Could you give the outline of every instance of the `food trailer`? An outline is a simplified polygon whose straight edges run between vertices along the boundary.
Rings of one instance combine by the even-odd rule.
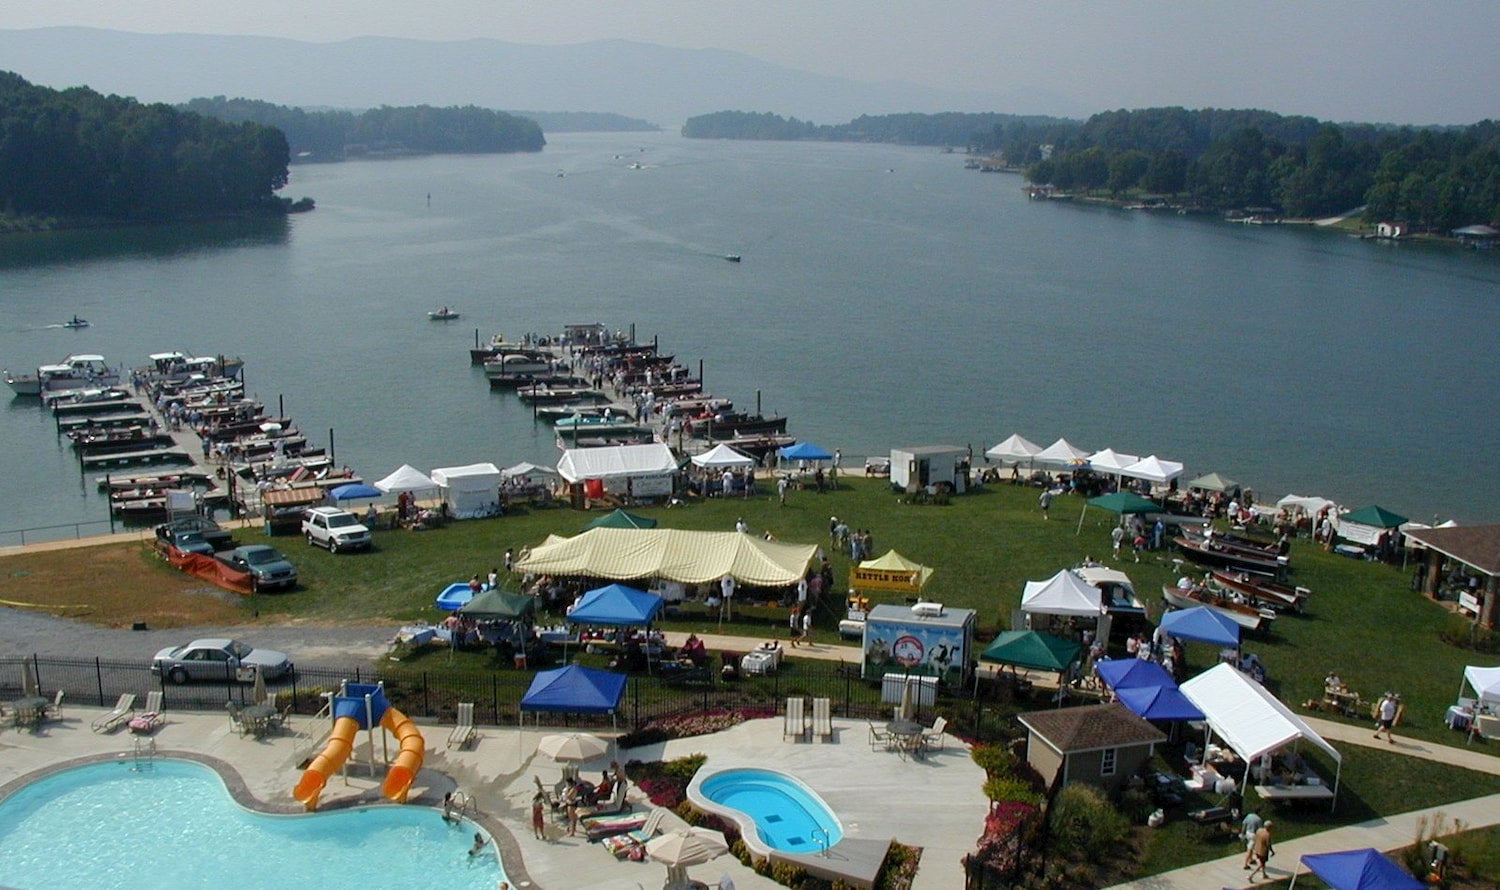
[[[968,449],[954,446],[936,445],[899,448],[892,448],[890,455],[890,478],[892,487],[908,493],[914,493],[930,487],[948,486],[952,493],[962,494],[967,490],[970,457]]]
[[[910,674],[933,677],[945,684],[956,687],[965,680],[973,650],[973,635],[977,613],[971,609],[949,609],[938,603],[920,602],[910,606],[885,604],[875,605],[867,615],[863,636],[861,677],[866,680],[881,680],[887,673]]]

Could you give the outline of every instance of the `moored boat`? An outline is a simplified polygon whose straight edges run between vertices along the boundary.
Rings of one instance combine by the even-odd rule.
[[[439,310],[428,312],[428,319],[435,321],[448,321],[460,319],[460,313],[452,310],[447,307],[444,307]]]
[[[1312,592],[1306,588],[1276,583],[1264,577],[1228,571],[1213,571],[1210,576],[1214,584],[1239,594],[1254,603],[1278,610],[1289,609],[1301,611],[1305,602]]]
[[[1243,628],[1254,631],[1266,625],[1275,618],[1275,612],[1236,601],[1227,596],[1221,595],[1201,587],[1183,588],[1169,584],[1163,586],[1163,598],[1171,605],[1183,609],[1205,606],[1233,620]]]
[[[113,387],[120,383],[119,371],[109,367],[102,355],[80,354],[67,356],[61,363],[38,366],[35,374],[13,374],[5,372],[5,380],[17,396],[39,396],[45,393],[76,389]]]
[[[731,414],[718,416],[700,421],[694,421],[694,429],[701,429],[706,436],[714,440],[724,440],[756,435],[777,435],[785,433],[788,420],[783,416],[766,417],[759,415]]]
[[[1226,547],[1211,539],[1199,539],[1178,535],[1173,542],[1187,558],[1202,565],[1252,573],[1277,578],[1282,577],[1287,568],[1286,557],[1262,556]]]

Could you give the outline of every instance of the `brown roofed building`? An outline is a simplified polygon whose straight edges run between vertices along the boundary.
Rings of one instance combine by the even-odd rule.
[[[1477,621],[1494,628],[1496,620],[1496,601],[1500,594],[1500,525],[1487,525],[1440,528],[1412,529],[1405,531],[1408,546],[1419,546],[1439,555],[1428,555],[1427,568],[1422,583],[1423,592],[1434,596],[1444,574],[1445,560],[1460,563],[1476,579],[1475,589],[1468,591],[1470,600],[1460,595],[1460,608],[1477,613]]]
[[[1027,761],[1044,777],[1063,786],[1073,782],[1086,782],[1112,792],[1138,771],[1151,756],[1155,745],[1168,739],[1165,734],[1118,702],[1021,714],[1018,719],[1028,728]]]

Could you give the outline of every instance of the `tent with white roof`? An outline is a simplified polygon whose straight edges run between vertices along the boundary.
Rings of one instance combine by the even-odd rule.
[[[400,468],[384,478],[374,483],[374,487],[387,494],[394,494],[402,492],[427,492],[436,491],[439,487],[437,483],[427,475],[407,464],[403,464]]]
[[[499,487],[502,476],[500,469],[492,463],[485,462],[468,465],[433,469],[431,476],[438,486],[452,516],[458,519],[466,519],[496,515],[499,510]]]
[[[1304,721],[1257,683],[1228,663],[1222,663],[1181,684],[1181,692],[1204,713],[1208,727],[1248,764],[1299,740],[1305,740],[1327,753],[1337,765],[1332,792],[1336,802],[1342,763],[1342,755]]]
[[[1064,569],[1045,581],[1029,581],[1025,584],[1021,606],[1023,612],[1070,616],[1098,616],[1104,612],[1100,590],[1084,581],[1071,571]]]
[[[1089,456],[1088,460],[1091,469],[1097,472],[1107,474],[1119,474],[1127,467],[1135,464],[1140,460],[1139,456],[1119,453],[1110,448],[1106,448]]]
[[[1493,703],[1500,703],[1500,666],[1493,667],[1465,666],[1464,679],[1475,691],[1481,700]]]
[[[1179,462],[1163,460],[1154,455],[1150,455],[1120,470],[1120,475],[1143,479],[1158,484],[1166,484],[1182,475],[1185,466]]]
[[[1014,434],[986,451],[985,456],[990,459],[1013,463],[1030,462],[1041,452],[1042,448],[1026,439],[1019,434]]]
[[[1090,453],[1069,443],[1064,437],[1058,440],[1035,455],[1035,460],[1039,463],[1064,467],[1076,465],[1086,462]]]
[[[720,443],[712,449],[699,455],[692,456],[691,461],[695,466],[707,468],[741,468],[752,467],[756,465],[756,460],[736,450],[725,443]]]

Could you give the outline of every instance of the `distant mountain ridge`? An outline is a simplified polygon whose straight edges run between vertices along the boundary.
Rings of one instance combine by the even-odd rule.
[[[176,34],[160,35],[71,27],[20,30],[0,30],[0,64],[35,83],[60,88],[85,84],[100,92],[134,96],[145,102],[183,102],[201,96],[242,96],[285,105],[360,109],[383,105],[474,105],[486,108],[528,108],[560,111],[603,110],[674,128],[692,116],[723,109],[772,110],[814,121],[846,121],[862,114],[955,111],[991,111],[1085,115],[1071,100],[1058,96],[949,91],[902,83],[864,83],[786,68],[731,51],[683,49],[619,40],[556,46],[527,45],[487,39],[442,42],[371,36],[323,44],[267,37]]]

